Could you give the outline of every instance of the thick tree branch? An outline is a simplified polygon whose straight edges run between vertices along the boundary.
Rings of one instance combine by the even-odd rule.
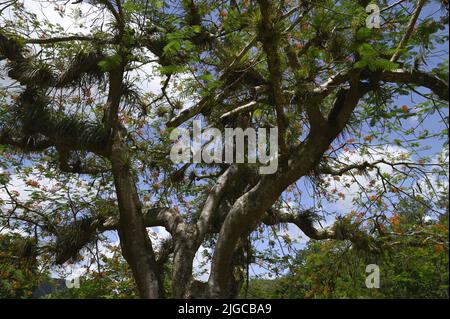
[[[429,89],[441,99],[449,102],[449,87],[448,80],[444,80],[433,74],[414,70],[410,71],[399,69],[398,70],[390,71],[391,72],[385,71],[381,73],[381,80],[383,81],[401,84],[411,84],[421,86]]]
[[[288,124],[288,121],[284,113],[284,98],[282,86],[282,76],[281,63],[278,50],[280,42],[279,37],[281,36],[277,33],[276,26],[277,22],[276,11],[271,0],[258,0],[262,17],[260,25],[260,39],[263,45],[263,49],[267,58],[268,69],[270,74],[270,79],[271,95],[273,99],[277,116],[277,124],[279,132],[278,141],[281,153],[285,155],[287,151],[286,138],[286,132]]]
[[[218,179],[216,183],[212,188],[203,206],[203,208],[199,218],[197,222],[197,226],[199,233],[199,237],[202,238],[208,231],[212,225],[212,220],[217,213],[217,210],[221,202],[223,197],[229,189],[230,186],[233,186],[231,182],[239,176],[240,170],[235,166],[230,166]]]
[[[295,225],[307,236],[312,239],[317,240],[333,239],[336,240],[349,240],[359,249],[370,251],[378,251],[378,249],[374,243],[374,239],[356,227],[347,227],[345,223],[341,220],[336,221],[332,227],[319,229],[314,226],[314,219],[317,215],[310,211],[306,211],[296,214],[295,214],[271,210],[263,216],[262,222],[267,225],[275,225],[281,223],[290,223]]]

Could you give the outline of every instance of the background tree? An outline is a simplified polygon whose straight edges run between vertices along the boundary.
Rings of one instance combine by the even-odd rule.
[[[390,241],[381,254],[368,254],[364,251],[356,250],[344,242],[310,242],[307,248],[300,252],[289,276],[281,279],[274,293],[281,298],[427,298],[448,298],[448,256],[446,252],[448,244],[448,215],[443,216],[439,221],[421,222],[420,214],[413,210],[414,206],[407,211],[400,212],[385,223],[385,230],[394,234],[395,240]],[[365,269],[368,264],[377,264],[380,268],[380,289],[367,289],[364,284],[367,276]],[[411,214],[418,219],[410,219]]]
[[[4,171],[3,178],[2,223],[10,228],[19,228],[41,239],[39,244],[59,265],[78,257],[80,249],[93,250],[112,230],[119,234],[121,251],[130,268],[141,298],[164,298],[164,279],[171,277],[172,296],[180,298],[236,297],[252,263],[264,258],[274,265],[274,256],[259,253],[255,241],[262,239],[265,225],[272,231],[269,246],[277,240],[277,224],[293,224],[312,240],[348,240],[356,249],[380,253],[393,236],[381,228],[383,218],[388,218],[405,197],[427,206],[434,218],[445,213],[448,202],[442,201],[441,186],[445,185],[447,156],[439,159],[423,147],[428,142],[446,145],[448,129],[448,83],[447,56],[438,46],[447,42],[448,3],[439,1],[400,1],[392,5],[380,0],[383,16],[381,29],[366,28],[366,1],[220,1],[98,0],[73,4],[62,1],[49,2],[60,16],[73,15],[78,32],[69,32],[32,12],[30,2],[8,0],[1,3],[0,57],[3,68],[0,110],[0,141]],[[196,118],[213,127],[279,127],[279,170],[273,175],[261,175],[256,164],[175,164],[170,161],[170,130]],[[329,227],[319,227],[327,210],[325,202],[344,201],[346,195],[330,185],[339,185],[354,192],[354,212],[342,211]],[[194,257],[202,246],[211,248],[211,270],[207,283],[194,279]],[[171,238],[158,246],[149,236],[148,227],[165,227]],[[31,190],[27,199],[9,187],[18,175]],[[401,96],[413,93],[420,98],[416,106],[396,105]],[[156,93],[148,87],[151,75],[161,77],[161,87]],[[364,219],[364,224],[341,216],[349,214]],[[413,117],[420,123],[412,129],[405,124]],[[43,178],[53,180],[44,185],[38,181]],[[432,127],[423,124],[431,119]]]
[[[34,290],[41,280],[47,279],[47,273],[38,267],[36,243],[34,240],[26,238],[16,234],[10,234],[8,235],[0,235],[0,246],[1,250],[0,257],[0,298],[28,298],[32,296]]]

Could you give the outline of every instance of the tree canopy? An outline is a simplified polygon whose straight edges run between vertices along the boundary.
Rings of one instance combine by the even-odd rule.
[[[0,5],[0,236],[20,236],[33,243],[33,255],[47,270],[56,265],[81,264],[97,276],[84,296],[94,293],[106,296],[103,283],[119,297],[162,298],[238,298],[252,275],[282,277],[300,286],[284,285],[285,296],[308,297],[412,297],[411,270],[418,273],[419,286],[431,283],[438,290],[420,297],[445,296],[442,273],[448,270],[448,261],[439,254],[448,250],[448,1],[378,1],[375,11],[372,1],[276,0],[109,0],[53,1],[3,0]],[[274,174],[261,174],[259,163],[174,163],[170,157],[173,129],[180,127],[191,130],[194,119],[221,132],[228,128],[278,128],[278,168]],[[344,249],[358,268],[345,276],[363,279],[366,261],[375,260],[389,278],[390,292],[380,293],[351,289],[333,272]],[[410,268],[393,266],[392,259],[411,260]],[[439,276],[424,268],[438,264],[440,268]],[[370,25],[373,14],[379,14],[380,25]],[[99,254],[106,246],[116,257]],[[191,152],[208,150],[208,141]],[[205,263],[211,267],[205,274],[200,272]],[[13,248],[13,244],[1,239],[0,244]]]

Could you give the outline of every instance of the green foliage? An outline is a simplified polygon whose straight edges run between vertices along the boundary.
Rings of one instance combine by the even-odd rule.
[[[112,56],[107,57],[103,60],[99,62],[98,63],[99,68],[100,67],[103,72],[109,72],[117,68],[120,64],[122,59],[121,59],[120,55],[117,54]]]
[[[439,220],[424,222],[422,211],[411,211],[412,206],[408,205],[408,209],[403,211],[391,218],[384,228],[387,233],[391,231],[397,234],[394,240],[387,240],[381,255],[374,255],[363,251],[354,249],[349,243],[340,241],[310,241],[304,249],[300,250],[295,261],[291,266],[289,274],[278,279],[270,281],[253,280],[249,283],[248,298],[377,298],[449,298],[448,219],[448,214],[443,216]],[[380,289],[369,289],[364,285],[367,277],[366,268],[368,264],[377,264],[380,269]]]
[[[5,298],[31,298],[33,291],[39,283],[47,278],[45,272],[40,272],[38,265],[36,248],[33,239],[25,238],[14,234],[2,235],[0,237],[0,299]]]
[[[271,280],[267,279],[250,279],[248,285],[244,284],[240,294],[239,298],[258,299],[277,299],[281,298],[280,293],[279,295],[278,287],[281,283],[282,279],[275,279]]]
[[[65,289],[59,290],[45,297],[49,299],[124,299],[132,299],[137,298],[136,291],[136,287],[131,275],[131,271],[120,253],[120,249],[112,246],[113,255],[109,257],[105,255],[101,256],[101,264],[100,268],[95,269],[95,263],[93,269],[87,272],[88,273],[80,278],[80,288]]]
[[[355,63],[354,66],[356,68],[361,68],[368,67],[372,71],[390,71],[398,68],[400,66],[396,63],[379,57],[379,54],[375,48],[367,43],[365,43],[358,47],[358,51],[361,56],[361,60]]]

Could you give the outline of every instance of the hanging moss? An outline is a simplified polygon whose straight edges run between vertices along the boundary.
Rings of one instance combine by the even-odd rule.
[[[10,70],[8,74],[11,78],[18,80],[21,84],[26,85],[34,85],[38,84],[41,86],[49,86],[55,83],[55,78],[54,73],[52,69],[49,65],[33,62],[25,61],[23,62],[10,62],[7,66]]]
[[[16,61],[24,59],[23,58],[21,53],[23,49],[23,45],[18,41],[10,38],[0,32],[0,60],[7,59]]]
[[[73,83],[79,81],[84,75],[88,82],[93,82],[98,81],[103,79],[104,73],[99,65],[99,62],[105,59],[105,55],[99,51],[92,51],[88,52],[82,51],[77,53],[71,62],[69,67],[62,73],[58,80],[58,86],[66,86]]]
[[[84,120],[74,115],[67,115],[63,113],[55,111],[48,107],[49,102],[39,89],[28,87],[21,95],[11,117],[16,119],[22,125],[16,126],[15,130],[21,130],[22,135],[30,137],[36,135],[41,134],[51,139],[55,146],[75,146],[82,150],[92,150],[101,152],[106,146],[108,139],[108,133],[101,123],[92,122]]]
[[[55,264],[62,264],[69,260],[76,260],[80,250],[88,244],[94,241],[96,237],[95,237],[97,225],[92,218],[85,217],[65,226],[61,227],[57,230],[57,235],[55,247]]]

